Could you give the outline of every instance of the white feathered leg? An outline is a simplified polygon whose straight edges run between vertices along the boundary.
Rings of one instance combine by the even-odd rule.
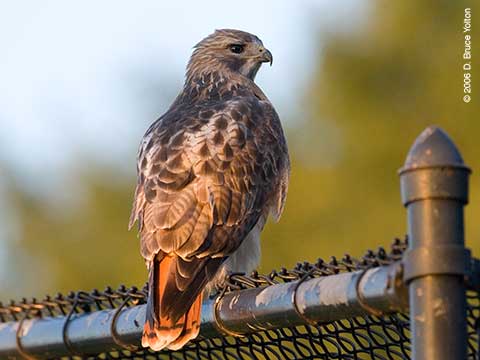
[[[230,255],[218,271],[214,278],[208,283],[205,289],[205,294],[210,295],[218,289],[221,288],[226,278],[227,274],[241,272],[248,274],[258,267],[260,260],[261,253],[260,242],[260,234],[265,224],[266,216],[262,216],[254,227],[245,238],[238,249],[231,255]]]

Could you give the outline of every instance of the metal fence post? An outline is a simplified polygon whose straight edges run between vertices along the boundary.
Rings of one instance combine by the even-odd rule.
[[[469,273],[470,251],[464,247],[464,226],[463,207],[468,201],[468,177],[470,172],[453,142],[444,131],[437,127],[428,127],[416,140],[408,155],[404,166],[400,171],[402,201],[407,208],[408,218],[409,249],[404,257],[404,280],[408,283],[409,291],[410,320],[412,335],[412,359],[417,360],[459,360],[467,358],[466,288],[464,278]]]

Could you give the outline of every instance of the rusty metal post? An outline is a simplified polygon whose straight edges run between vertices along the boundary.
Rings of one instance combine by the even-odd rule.
[[[464,245],[464,224],[463,207],[468,203],[468,178],[470,170],[464,163],[460,154],[453,142],[444,131],[437,127],[429,127],[417,138],[408,155],[404,166],[400,171],[402,201],[407,208],[408,218],[409,249],[404,257],[404,279],[409,287],[410,320],[412,335],[412,359],[417,360],[461,360],[467,358],[467,336],[465,276],[469,274],[470,252]]]

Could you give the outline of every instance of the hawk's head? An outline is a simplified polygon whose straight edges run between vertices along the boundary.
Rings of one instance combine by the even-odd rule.
[[[190,60],[187,70],[188,75],[193,76],[210,71],[216,71],[222,68],[234,72],[239,73],[253,80],[262,63],[269,62],[272,64],[273,58],[271,52],[264,47],[262,42],[257,36],[243,31],[230,29],[221,29],[208,36],[197,44]]]

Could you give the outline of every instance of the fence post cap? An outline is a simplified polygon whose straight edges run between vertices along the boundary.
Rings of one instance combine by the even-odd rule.
[[[402,202],[406,206],[415,201],[430,199],[449,199],[459,201],[465,204],[468,202],[468,176],[471,171],[464,163],[461,155],[455,144],[445,132],[440,128],[436,126],[429,126],[416,139],[408,154],[404,165],[399,171],[401,183],[401,190]]]
[[[446,132],[439,127],[435,126],[429,126],[417,137],[408,154],[403,168],[399,170],[401,174],[406,171],[413,170],[418,168],[444,166],[465,167],[461,154]]]

